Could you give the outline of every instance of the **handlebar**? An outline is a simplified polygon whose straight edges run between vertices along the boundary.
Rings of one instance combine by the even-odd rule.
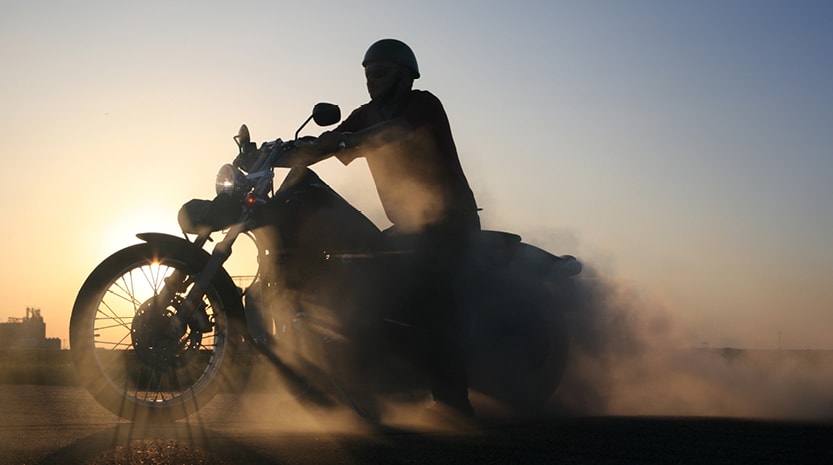
[[[325,148],[319,149],[320,138],[313,136],[305,136],[297,139],[286,141],[279,139],[263,143],[259,149],[252,147],[251,151],[241,152],[235,161],[235,165],[249,173],[257,172],[272,167],[284,167],[288,168],[297,165],[308,166],[328,157],[333,153],[350,148],[355,147],[352,132],[337,133],[338,140],[329,139],[323,142]]]

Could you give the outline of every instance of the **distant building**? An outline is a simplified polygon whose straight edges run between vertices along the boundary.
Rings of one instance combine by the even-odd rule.
[[[10,317],[7,323],[0,323],[0,349],[32,348],[45,349],[61,349],[61,343],[59,338],[45,338],[45,323],[40,313],[40,309],[30,308],[26,307],[26,316],[23,318],[18,318]]]

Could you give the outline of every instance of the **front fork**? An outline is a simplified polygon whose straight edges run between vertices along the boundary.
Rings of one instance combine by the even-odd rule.
[[[196,280],[184,300],[175,318],[171,318],[166,333],[170,338],[181,338],[186,332],[189,322],[193,322],[201,332],[208,332],[212,329],[204,310],[204,303],[203,298],[212,281],[232,253],[232,246],[239,235],[246,231],[246,222],[239,222],[231,227],[223,240],[215,246],[208,262],[198,275]],[[176,294],[183,291],[187,285],[185,272],[176,269],[173,274],[165,280],[165,285],[157,297],[160,303],[164,305],[171,301]],[[209,234],[200,234],[194,241],[195,246],[202,248],[209,239]]]

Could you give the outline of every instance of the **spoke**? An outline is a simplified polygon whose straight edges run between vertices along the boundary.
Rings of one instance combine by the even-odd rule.
[[[128,370],[124,370],[122,373],[124,380],[123,382],[124,384],[122,389],[123,393],[127,394],[129,393],[129,389],[130,375],[127,371]],[[126,358],[127,354],[126,351],[124,355]],[[115,385],[115,379],[114,381],[113,379],[114,383]]]
[[[129,297],[128,301],[134,306],[134,310],[137,309],[140,303],[136,298],[136,285],[134,281],[134,276],[135,270],[130,270],[122,276],[121,281],[124,285],[119,285],[120,288],[124,290],[125,294]]]
[[[156,271],[153,282],[154,295],[159,294],[160,289],[164,286],[164,279],[167,274],[167,272],[170,268],[166,266],[159,265],[156,269]]]
[[[94,331],[99,331],[116,328],[125,328],[129,331],[132,329],[124,323],[122,322],[116,322],[118,323],[110,324],[111,325],[98,326],[94,327]],[[96,319],[96,321],[100,321],[105,319]],[[114,320],[111,318],[107,318],[107,320]]]
[[[175,398],[176,396],[175,392],[182,392],[182,387],[180,384],[180,380],[178,376],[178,371],[173,371],[171,374],[172,381],[172,385],[170,391],[171,399]],[[176,389],[176,391],[173,390]]]
[[[106,317],[108,317],[108,311],[109,313],[109,318],[120,322],[123,326],[129,330],[130,326],[126,323],[122,316],[117,313],[108,303],[102,300],[98,309],[96,313],[100,313]],[[103,308],[102,310],[102,305],[106,309],[106,313]],[[97,316],[96,320],[100,319]],[[132,314],[130,318],[132,321]]]
[[[124,342],[127,338],[132,336],[132,332],[128,332],[119,340],[118,344],[120,345],[124,344],[123,345],[131,346],[133,345],[125,342]]]
[[[205,345],[202,341],[200,341],[196,350],[204,349],[206,351],[213,357],[215,356],[215,350],[214,346],[217,344],[213,344],[210,346]]]
[[[207,367],[202,364],[199,360],[199,354],[196,354],[198,360],[198,364],[189,364],[183,368],[186,379],[190,381],[187,387],[179,385],[179,380],[177,377],[177,382],[181,392],[192,390],[197,383],[199,382],[206,371]]]
[[[99,322],[108,320],[113,321],[117,321],[122,322],[122,326],[129,326],[129,323],[133,321],[136,315],[125,316],[113,315],[114,316],[102,315],[104,316],[99,315],[94,318],[94,322],[95,321]],[[100,310],[97,312],[100,314],[104,314],[104,312]]]
[[[157,402],[159,400],[159,396],[162,395],[162,399],[164,402],[164,396],[162,393],[162,386],[166,375],[163,373],[159,374],[158,375],[158,382],[154,391],[153,390],[154,396],[153,402]]]
[[[151,382],[152,384],[154,378],[157,374],[154,370],[148,369],[149,372],[148,377],[147,384],[144,388],[143,390],[145,393],[145,400],[148,400],[149,395],[152,391],[151,390]]]
[[[142,273],[153,291],[154,295],[158,295],[160,290],[164,285],[164,280],[168,273],[171,267],[162,265],[161,264],[156,266],[147,266],[141,268]]]
[[[133,281],[133,271],[131,270],[127,275],[130,281],[130,287],[131,291],[129,293],[133,307],[133,314],[137,313],[140,306],[141,306],[141,302],[139,302],[135,295],[135,284]]]
[[[142,274],[146,282],[150,285],[151,289],[156,296],[157,294],[157,290],[153,276],[154,272],[152,267],[144,266],[138,269]]]
[[[98,341],[95,341],[97,346],[100,345],[105,345],[112,346],[112,349],[108,349],[111,350],[115,350],[119,347],[125,347],[127,348],[132,347],[132,344],[125,342],[123,342],[124,340],[116,342],[108,341],[96,340]]]
[[[134,288],[128,288],[128,283],[122,283],[114,282],[113,286],[107,290],[108,294],[125,301],[133,305],[134,309],[138,309],[139,303],[135,298],[134,294],[132,290],[130,290]],[[115,292],[114,288],[119,289],[122,293]],[[122,281],[126,280],[122,276]]]
[[[115,384],[119,377],[125,377],[125,386],[128,381],[129,377],[124,367],[124,362],[130,355],[131,350],[122,350],[118,356],[112,356],[106,365],[100,365],[103,373]],[[101,357],[96,357],[100,364],[102,363]],[[115,371],[109,369],[115,365],[117,367]],[[106,353],[111,354],[115,352],[114,350],[110,350]],[[125,392],[127,392],[127,388],[125,387]]]

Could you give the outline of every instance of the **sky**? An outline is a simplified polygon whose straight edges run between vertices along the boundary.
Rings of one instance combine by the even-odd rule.
[[[345,113],[367,101],[360,61],[367,47],[378,38],[393,37],[407,42],[417,54],[422,75],[415,86],[435,93],[446,106],[463,166],[481,209],[484,228],[514,232],[553,253],[577,255],[597,277],[625,289],[646,312],[663,312],[684,328],[678,345],[746,348],[833,349],[833,85],[833,3],[826,1],[713,0],[547,1],[296,2],[234,1],[102,1],[56,2],[2,0],[0,8],[0,156],[3,239],[0,243],[0,321],[24,315],[26,307],[41,308],[49,337],[67,338],[69,315],[77,291],[95,265],[120,248],[137,242],[136,232],[156,231],[180,234],[175,218],[180,205],[192,198],[211,198],[216,170],[237,154],[232,137],[245,122],[256,141],[290,138],[317,101],[337,102]],[[313,167],[322,178],[380,225],[385,221],[366,166],[329,160]],[[240,246],[228,267],[242,274],[253,257]]]

